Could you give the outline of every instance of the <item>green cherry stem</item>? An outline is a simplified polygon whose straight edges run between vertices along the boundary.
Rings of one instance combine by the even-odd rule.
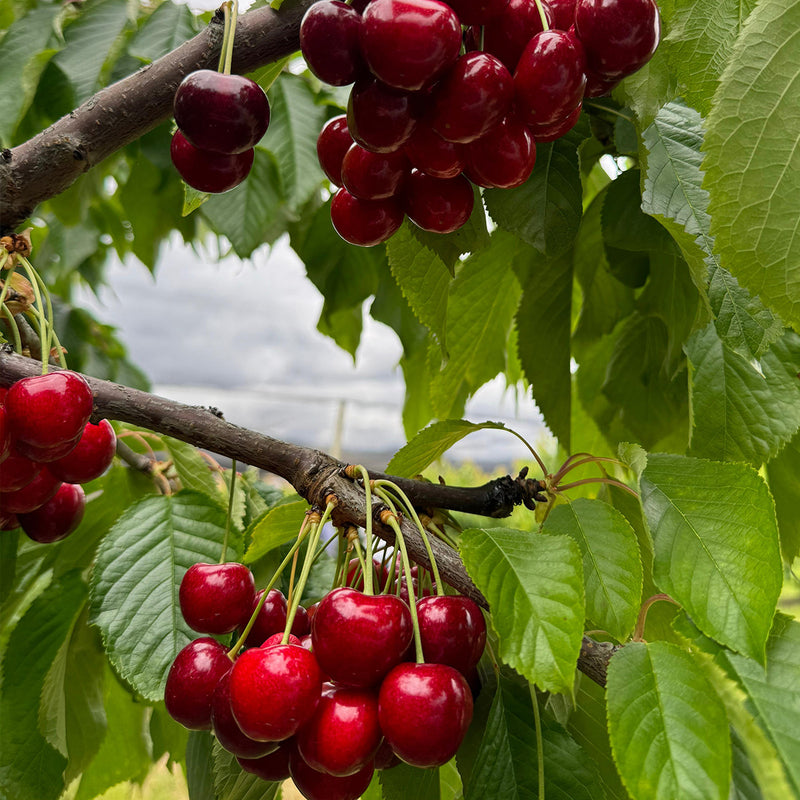
[[[549,31],[549,26],[545,12],[541,2],[541,0],[534,0],[538,10],[544,31]]]
[[[38,310],[39,322],[39,333],[41,341],[42,371],[42,376],[48,373],[50,349],[50,342],[47,334],[48,327],[45,309],[37,274],[31,264],[24,258],[20,256],[19,261],[26,271],[33,289]]]
[[[357,465],[356,470],[360,473],[364,483],[365,495],[365,533],[366,561],[371,567],[373,550],[372,539],[372,508],[371,483],[366,468],[361,465]],[[365,567],[364,580],[365,593],[368,595],[373,595],[373,585],[372,576],[373,570]]]
[[[2,289],[0,289],[0,305],[2,305],[10,288],[10,281],[14,273],[16,268],[13,263],[9,268],[6,276],[4,282]],[[4,248],[0,248],[0,258],[2,258],[2,264],[0,264],[0,270],[2,270],[7,259],[8,253]],[[2,257],[4,253],[6,257]]]
[[[221,555],[219,564],[225,563],[229,541],[235,492],[237,469],[237,460],[233,459],[231,465],[231,474],[225,531]]]
[[[6,305],[0,304],[0,312],[6,317],[14,343],[15,351],[20,354],[22,353],[22,346],[21,339],[17,323],[13,315]]]
[[[366,580],[367,582],[367,562],[362,551],[360,543],[356,534],[352,539],[355,552],[364,581],[365,594],[373,594],[372,585],[371,587],[372,582],[370,579],[370,590],[367,592]],[[353,582],[357,584],[357,575],[354,575]]]

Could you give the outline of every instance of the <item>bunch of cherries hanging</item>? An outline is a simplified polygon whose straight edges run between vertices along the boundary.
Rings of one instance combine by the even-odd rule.
[[[583,99],[608,94],[622,79],[641,68],[654,53],[660,38],[659,12],[655,0],[352,0],[350,5],[339,0],[320,0],[307,10],[300,29],[301,50],[310,69],[321,80],[336,87],[353,83],[346,114],[329,120],[319,135],[317,151],[324,173],[338,189],[331,203],[331,218],[336,231],[349,243],[371,247],[395,234],[405,216],[422,229],[438,233],[454,232],[470,218],[474,201],[473,186],[508,189],[525,183],[534,168],[537,142],[553,141],[571,130],[580,115]]]

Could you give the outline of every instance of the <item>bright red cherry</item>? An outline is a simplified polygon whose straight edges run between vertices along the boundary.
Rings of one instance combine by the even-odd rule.
[[[77,446],[81,438],[79,434],[76,438],[55,444],[56,445],[45,447],[40,447],[18,440],[15,443],[16,449],[20,455],[24,455],[27,458],[40,464],[51,463],[71,453]]]
[[[329,120],[325,123],[317,139],[317,151],[318,159],[323,171],[331,182],[337,186],[342,186],[341,168],[344,156],[354,141],[349,132],[346,115],[340,115]]]
[[[531,132],[514,116],[509,116],[478,140],[466,146],[467,164],[466,175],[475,183],[484,187],[512,188],[521,185],[530,177],[535,163],[536,149]]]
[[[463,739],[472,718],[473,702],[470,690],[463,676],[456,670],[444,664],[430,664],[402,663],[394,668],[386,677],[381,685],[379,696],[379,721],[386,740],[401,759],[414,766],[426,768],[444,764],[455,754]]]
[[[218,564],[198,563],[191,566],[183,576],[179,590],[179,602],[184,619],[192,629],[203,633],[222,634],[229,633],[246,623],[252,612],[255,588],[253,575],[247,567],[238,563],[228,563]]]
[[[486,628],[485,621],[480,609],[474,601],[462,596],[434,596],[421,599],[417,604],[417,609],[423,653],[426,662],[446,664],[456,669],[466,676],[477,663],[483,652],[486,640]]]
[[[339,0],[322,0],[309,7],[302,19],[299,36],[301,51],[312,73],[325,83],[336,86],[343,86],[354,82],[366,69],[362,59],[359,41],[359,31],[362,20],[360,15],[354,8]]]
[[[176,123],[186,140],[199,149],[228,155],[248,152],[259,142],[268,128],[270,117],[270,109],[267,97],[262,88],[255,82],[243,76],[202,69],[191,73],[184,78],[176,91],[173,110]]]
[[[405,211],[409,218],[422,229],[438,233],[450,233],[463,226],[471,215],[474,203],[473,189],[468,180],[462,175],[449,179],[435,178],[413,169],[406,184]]]
[[[262,741],[280,741],[294,735],[313,715],[320,698],[322,675],[314,655],[298,645],[277,645],[266,649],[256,648],[245,651],[238,658],[233,668],[230,686],[231,706],[235,720],[247,736]]]
[[[53,497],[38,508],[28,513],[18,515],[19,524],[28,537],[40,543],[51,543],[65,538],[75,530],[82,520],[85,509],[85,495],[81,486],[77,484],[63,483]]]
[[[354,774],[346,777],[336,777],[314,769],[305,762],[298,752],[294,751],[291,755],[289,763],[292,780],[299,791],[308,800],[357,800],[363,795],[371,781],[375,770],[372,761]]]
[[[72,483],[86,483],[102,475],[112,463],[116,447],[116,435],[110,423],[104,419],[97,424],[87,423],[77,444],[70,453],[50,463],[48,469],[62,481]]]
[[[410,91],[421,89],[439,77],[457,58],[461,45],[461,28],[459,20],[453,9],[438,0],[372,0],[365,10],[360,34],[362,51],[371,71],[385,84]]]
[[[390,198],[398,194],[409,168],[405,155],[401,152],[385,153],[373,153],[354,143],[344,157],[342,165],[342,183],[351,194],[362,200],[377,200]]]
[[[549,125],[561,120],[573,111],[582,99],[586,82],[585,71],[585,59],[582,46],[571,33],[555,30],[549,30],[538,34],[531,39],[521,57],[514,76],[517,112],[523,122],[530,125]]]
[[[41,465],[27,458],[19,453],[16,446],[12,444],[8,454],[0,464],[0,493],[17,491],[30,483],[41,469]]]
[[[168,673],[165,689],[165,702],[168,713],[177,721],[187,728],[197,730],[207,730],[211,728],[212,696],[220,680],[231,668],[231,662],[223,645],[208,636],[191,641],[177,655]]]
[[[500,15],[509,0],[448,0],[448,4],[454,9],[462,25],[472,25],[481,26]]]
[[[329,683],[323,690],[320,702],[313,716],[297,735],[297,745],[299,753],[309,766],[317,770],[341,777],[354,774],[371,762],[379,746],[382,736],[378,721],[378,701],[375,690],[344,687],[336,687]]]
[[[457,143],[446,141],[433,130],[428,123],[420,122],[416,127],[411,137],[405,146],[405,153],[413,166],[431,176],[441,178],[453,178],[460,174],[465,165],[463,146]]]
[[[398,150],[410,137],[416,123],[417,110],[414,98],[408,93],[394,89],[373,79],[366,79],[356,83],[350,93],[347,115],[348,127],[352,138],[363,147],[373,152],[389,153]]]
[[[173,164],[183,180],[191,187],[201,192],[220,193],[230,190],[242,182],[248,175],[254,159],[254,149],[231,155],[226,155],[194,147],[178,129],[172,137],[170,152]]]
[[[24,487],[14,492],[3,493],[2,504],[3,511],[7,513],[22,514],[31,512],[40,507],[55,495],[62,482],[58,479],[46,468],[42,468],[36,475],[33,480]]]
[[[290,777],[289,759],[296,746],[293,738],[279,744],[273,752],[258,758],[249,758],[237,757],[237,761],[242,769],[259,777],[263,780],[270,782],[282,782]],[[275,746],[271,742],[269,746]]]
[[[545,125],[534,125],[528,126],[535,142],[548,142],[556,140],[570,131],[576,124],[580,116],[582,108],[582,102],[568,115],[563,119],[551,124]]]
[[[280,632],[273,634],[266,639],[261,646],[261,648],[266,648],[282,644],[283,632]],[[301,639],[295,635],[290,633],[287,639],[287,644],[297,645],[301,645]]]
[[[313,620],[312,633],[313,649],[322,670],[336,682],[350,686],[367,687],[376,685],[403,656],[412,638],[412,629],[410,611],[406,603],[392,595],[366,595],[353,589],[340,588],[332,591],[322,599]]]
[[[544,29],[536,3],[529,0],[509,0],[500,14],[484,27],[484,50],[496,56],[508,69],[513,74],[517,66],[518,61],[531,38]],[[472,29],[471,39],[476,46],[470,49],[476,49],[480,39],[479,32]],[[542,4],[549,26],[551,22],[549,7],[544,3]]]
[[[473,141],[486,133],[505,116],[511,105],[514,93],[513,79],[509,71],[497,57],[485,52],[470,52],[461,56],[443,78],[434,95],[431,123],[433,129],[448,141],[464,143]]]
[[[608,78],[614,77],[621,78],[638,70],[653,56],[660,39],[660,20],[658,8],[654,0],[577,0],[575,18],[575,31],[585,49],[589,68]]]
[[[551,28],[567,31],[574,24],[575,16],[576,0],[546,0],[552,16],[552,21]]]
[[[5,408],[8,424],[14,439],[41,448],[49,448],[80,436],[92,412],[93,401],[91,388],[83,377],[71,371],[58,371],[42,375],[21,379],[10,387],[5,400]]]
[[[228,670],[220,679],[213,692],[211,706],[211,723],[214,734],[222,747],[229,752],[248,759],[258,758],[274,751],[278,747],[274,743],[257,741],[246,736],[240,729],[233,716],[230,704],[230,678],[232,670]]]
[[[376,245],[387,240],[398,230],[403,220],[403,210],[396,198],[380,200],[359,200],[342,187],[333,198],[330,211],[332,224],[339,235],[350,244],[367,247]]]

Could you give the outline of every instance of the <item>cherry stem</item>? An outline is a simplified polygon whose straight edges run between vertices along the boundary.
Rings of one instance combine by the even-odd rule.
[[[458,550],[458,545],[455,539],[451,535],[446,532],[444,528],[439,528],[432,520],[427,527],[438,538],[455,550]]]
[[[225,563],[228,547],[235,493],[235,489],[237,472],[237,463],[236,459],[232,459],[231,468],[231,474],[225,531],[221,555],[219,564]]]
[[[535,0],[535,1],[540,17],[542,23],[543,31],[549,31],[549,26],[545,12],[541,2],[541,0]]]
[[[16,267],[13,263],[9,268],[6,276],[4,282],[2,289],[0,289],[0,305],[1,307],[10,288],[10,281],[15,271]],[[8,253],[3,247],[0,251],[0,256],[2,256],[2,263],[0,263],[0,270],[4,269],[5,262],[8,260]]]
[[[395,534],[397,543],[401,552],[403,563],[403,568],[406,579],[409,598],[409,606],[411,615],[415,647],[416,663],[420,664],[424,663],[416,604],[416,599],[413,586],[413,577],[411,573],[411,566],[403,536],[400,526],[397,521],[396,513],[388,518],[388,522]]]
[[[436,561],[431,547],[429,538],[425,529],[421,522],[413,505],[405,493],[397,485],[390,481],[386,480],[374,481],[372,485],[384,487],[390,490],[399,497],[404,509],[410,514],[418,529],[424,545],[431,565],[431,569],[437,588],[437,594],[441,596],[444,595],[444,590]]]
[[[311,567],[315,559],[316,549],[324,526],[330,518],[333,509],[337,503],[329,501],[321,519],[312,529],[309,539],[303,566],[300,576],[295,587],[295,591],[287,615],[286,625],[281,644],[286,644],[294,621],[302,594],[307,582]]]
[[[290,606],[293,600],[294,592],[294,582],[299,551],[296,551],[292,560],[289,581],[289,587],[287,595],[287,607]]]
[[[366,558],[367,563],[371,565],[373,548],[372,543],[372,508],[371,485],[368,472],[362,465],[357,465],[356,469],[361,475],[364,483],[365,495],[365,536]],[[369,595],[373,595],[372,569],[366,570],[365,567],[364,581],[365,593]]]
[[[667,594],[662,593],[652,596],[643,602],[639,614],[635,628],[632,637],[632,641],[638,642],[643,641],[644,630],[648,613],[650,609],[656,602],[661,601],[669,602],[679,607],[681,605]]]
[[[638,499],[638,493],[623,483],[613,478],[589,478],[577,481],[558,487],[558,491],[561,492],[582,485],[593,483],[604,483],[615,486],[627,492]]]
[[[607,462],[626,467],[622,462],[616,459],[608,457],[602,457],[589,455],[589,456],[569,465],[569,458],[553,477],[553,482],[556,486],[560,480],[569,472],[576,468],[588,463],[594,463]]]
[[[218,71],[228,76],[231,72],[233,52],[233,47],[238,17],[238,0],[231,0],[223,4],[224,23],[223,38],[218,67]]]
[[[229,660],[234,661],[238,652],[244,644],[253,626],[258,615],[266,600],[267,596],[280,578],[282,571],[293,557],[308,534],[309,530],[309,514],[307,514],[302,523],[297,539],[281,563],[276,570],[272,578],[265,588],[263,593],[240,637],[228,653]]]
[[[529,685],[529,688],[532,704],[536,735],[537,745],[538,788],[538,794],[539,800],[545,800],[544,761],[542,731],[540,714],[537,696],[534,686]]]
[[[14,343],[15,351],[20,354],[22,354],[22,344],[20,334],[16,320],[10,310],[4,305],[0,304],[0,310],[7,319],[8,323]]]
[[[367,591],[366,584],[367,562],[362,551],[360,543],[356,535],[352,540],[354,548],[364,582],[365,594],[373,594],[373,590]],[[358,580],[358,576],[354,574],[353,579],[353,585],[357,584]]]
[[[50,342],[48,334],[48,328],[46,315],[39,284],[36,273],[31,264],[24,258],[20,256],[19,261],[25,269],[28,274],[35,296],[36,304],[38,308],[41,344],[42,370],[42,376],[48,373],[50,349]],[[48,303],[50,302],[48,294]],[[50,309],[52,314],[52,305]]]

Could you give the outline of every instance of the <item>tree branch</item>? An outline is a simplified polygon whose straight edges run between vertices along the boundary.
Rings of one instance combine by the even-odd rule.
[[[38,204],[64,191],[81,175],[119,149],[136,140],[172,116],[173,97],[180,82],[190,72],[204,68],[216,69],[223,30],[221,20],[215,17],[205,30],[173,51],[122,80],[100,91],[76,109],[30,140],[0,154],[0,234],[13,231],[32,214]],[[299,49],[299,23],[312,0],[286,0],[278,13],[268,7],[256,9],[241,16],[237,26],[233,72],[244,73],[289,55]]]
[[[339,503],[332,518],[336,525],[350,524],[362,527],[366,524],[365,491],[344,474],[345,464],[318,450],[283,442],[226,422],[208,409],[183,404],[114,383],[84,376],[92,388],[94,399],[94,419],[107,418],[140,426],[276,474],[288,481],[310,504],[324,507],[326,495],[335,494]],[[399,483],[415,506],[445,508],[492,516],[503,516],[510,513],[515,503],[510,498],[516,493],[520,494],[516,504],[523,501],[523,482],[506,476],[476,488],[453,487],[381,475]],[[489,603],[469,577],[457,553],[434,537],[429,537],[440,572],[448,584],[486,609]],[[606,667],[616,647],[584,637],[577,668],[601,685],[605,685]],[[39,374],[41,366],[35,361],[3,350],[0,354],[0,386],[9,386],[17,380]],[[430,563],[424,544],[415,526],[401,518],[401,527],[409,553],[414,561],[428,567]],[[376,500],[373,505],[373,528],[379,537],[393,544],[394,535],[391,529],[381,524],[379,515],[385,506]]]

